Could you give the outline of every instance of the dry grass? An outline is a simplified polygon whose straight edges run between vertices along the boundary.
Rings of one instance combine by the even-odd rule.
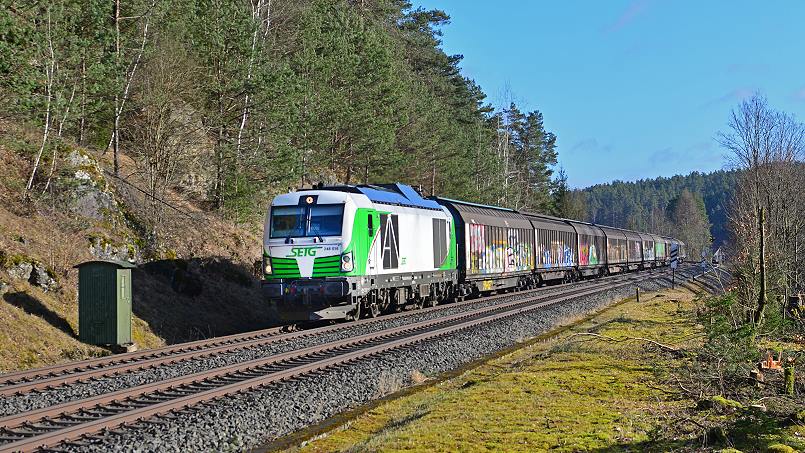
[[[383,371],[379,378],[375,394],[376,398],[380,398],[399,391],[404,386],[400,379],[394,374]]]
[[[413,384],[416,385],[422,384],[428,381],[428,377],[418,370],[413,370],[410,375],[410,379]]]
[[[0,372],[39,366],[105,354],[105,350],[80,343],[77,339],[77,273],[73,265],[95,258],[90,253],[91,237],[102,237],[113,243],[131,243],[139,237],[120,213],[110,213],[110,217],[101,220],[77,216],[64,206],[65,194],[36,195],[34,203],[23,201],[22,194],[31,166],[31,155],[38,147],[37,131],[23,129],[0,121],[0,254],[16,259],[33,260],[44,264],[60,283],[58,290],[46,292],[23,281],[11,279],[6,269],[0,265],[0,280],[11,285],[0,297]],[[177,196],[175,201],[183,210],[193,213],[193,217],[168,218],[159,236],[158,250],[164,254],[163,258],[135,272],[133,338],[140,348],[150,348],[173,342],[257,329],[271,325],[274,317],[260,296],[256,281],[251,275],[251,263],[260,257],[260,242],[254,226],[244,229],[221,220]],[[177,287],[177,276],[189,276],[201,283],[197,288]],[[61,177],[70,179],[72,172],[62,160],[67,151],[63,149],[57,173],[64,170]],[[123,156],[123,173],[131,172],[134,162]],[[95,155],[105,165],[111,156]],[[135,202],[133,196],[129,201],[118,192],[120,200]],[[142,183],[134,176],[133,183]]]

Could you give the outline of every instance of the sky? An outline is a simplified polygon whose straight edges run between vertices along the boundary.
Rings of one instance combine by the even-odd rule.
[[[546,128],[558,136],[559,165],[565,169],[572,188],[617,180],[630,180],[728,168],[725,153],[714,140],[718,131],[726,131],[730,112],[743,99],[757,92],[766,96],[771,106],[805,120],[805,1],[783,0],[772,2],[744,1],[611,0],[603,1],[425,0],[414,3],[426,9],[442,9],[452,17],[450,23],[442,28],[443,49],[449,54],[463,54],[462,73],[478,83],[496,108],[514,100],[522,110],[543,112]]]

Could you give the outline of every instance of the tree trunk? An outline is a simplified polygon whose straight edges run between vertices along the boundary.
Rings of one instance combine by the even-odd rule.
[[[120,105],[120,97],[118,92],[116,89],[114,102],[115,106],[115,113],[113,127],[113,171],[115,176],[119,176],[119,119],[121,110]],[[116,38],[115,39],[115,56],[117,69],[119,70],[120,66],[120,0],[115,0],[114,9],[114,21]]]
[[[435,196],[436,192],[436,160],[435,153],[433,153],[432,162],[431,183],[431,196]]]
[[[765,242],[765,207],[761,207],[759,217],[759,235],[760,243],[759,247],[760,277],[760,290],[757,307],[754,318],[755,325],[759,325],[761,323],[763,316],[763,312],[767,302],[767,297],[766,293],[767,289],[766,271]]]
[[[86,94],[86,65],[85,60],[82,56],[81,79],[81,111],[79,125],[78,144],[83,146],[84,142],[85,126]]]
[[[217,141],[216,146],[216,200],[218,209],[223,211],[224,203],[224,161],[223,140],[224,132],[223,124],[219,124]],[[219,121],[223,121],[222,117],[223,115],[223,109],[221,105],[221,101],[219,99],[219,114],[220,116]]]
[[[34,164],[33,168],[25,189],[23,196],[26,197],[33,186],[35,175],[38,169],[45,148],[47,143],[50,129],[51,115],[51,110],[52,90],[55,67],[55,56],[52,41],[50,26],[50,12],[48,9],[48,45],[50,56],[50,60],[45,68],[47,81],[46,92],[47,96],[46,105],[46,111],[42,142],[36,158]]]

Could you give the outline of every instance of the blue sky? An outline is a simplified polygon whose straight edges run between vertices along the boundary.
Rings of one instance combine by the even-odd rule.
[[[805,2],[792,0],[768,3],[753,1],[692,1],[646,0],[598,1],[428,0],[415,3],[423,7],[446,10],[452,22],[443,28],[443,47],[448,54],[464,54],[463,73],[481,85],[493,105],[502,106],[511,98],[524,110],[540,110],[544,115],[547,128],[557,134],[560,165],[566,169],[571,187],[582,187],[615,179],[628,180],[726,168],[724,153],[713,139],[718,131],[725,130],[730,111],[745,97],[757,91],[767,96],[772,107],[794,114],[801,120],[805,117]]]

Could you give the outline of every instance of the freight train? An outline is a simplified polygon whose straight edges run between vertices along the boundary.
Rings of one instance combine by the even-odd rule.
[[[262,291],[285,321],[344,320],[371,317],[406,307],[415,308],[492,293],[535,288],[548,283],[565,282],[669,265],[672,247],[684,260],[685,244],[675,239],[595,224],[438,197],[424,198],[410,186],[399,184],[382,185],[349,185],[306,189],[280,195],[273,200],[266,217],[263,242]]]

